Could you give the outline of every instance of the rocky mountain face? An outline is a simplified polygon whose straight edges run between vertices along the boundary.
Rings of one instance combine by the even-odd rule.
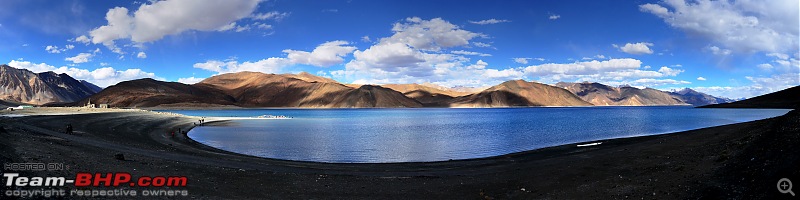
[[[688,88],[686,88],[679,91],[669,93],[674,97],[677,97],[685,102],[694,106],[700,106],[712,104],[716,104],[733,102],[734,100],[726,98],[715,97],[704,93],[698,92]]]
[[[471,93],[457,91],[441,86],[436,85],[427,83],[425,84],[386,84],[380,86],[404,93],[403,94],[408,97],[414,99],[418,101],[427,107],[445,107],[449,106],[448,102],[456,97],[469,95]]]
[[[613,87],[597,83],[565,83],[561,82],[556,84],[557,86],[565,89],[575,94],[583,100],[598,106],[640,106],[663,105],[689,105],[686,102],[678,97],[666,92],[650,88],[641,89],[633,87],[629,87],[625,86],[621,87]]]
[[[14,68],[7,65],[0,65],[0,100],[30,104],[35,104],[39,105],[47,103],[70,102],[74,102],[85,98],[96,93],[97,89],[90,88],[85,84],[65,74],[57,74],[53,72],[34,73],[28,70]]]
[[[114,107],[153,107],[157,106],[168,107],[224,106],[259,107],[295,107],[318,108],[386,107],[423,107],[420,103],[396,91],[377,86],[362,86],[358,88],[353,88],[334,82],[326,81],[321,77],[311,77],[307,74],[300,78],[295,75],[286,75],[266,74],[254,72],[240,72],[214,76],[193,85],[171,82],[163,82],[150,79],[143,79],[124,82],[107,88],[101,92],[91,97],[92,102],[106,103]]]
[[[717,104],[702,106],[704,108],[779,108],[796,109],[800,109],[800,86],[796,86],[775,92],[738,101],[727,103]]]
[[[481,92],[465,96],[458,97],[448,102],[449,107],[503,107],[526,106],[591,106],[592,104],[582,100],[574,94],[564,89],[544,84],[533,82],[529,82],[522,80],[515,80],[511,81],[507,81],[498,85],[489,88]]]

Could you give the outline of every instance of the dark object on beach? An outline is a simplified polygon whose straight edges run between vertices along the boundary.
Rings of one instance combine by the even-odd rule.
[[[72,134],[73,132],[73,128],[71,124],[68,124],[66,127],[65,133],[68,134]]]
[[[120,154],[115,154],[114,157],[115,159],[124,161],[125,159],[123,154],[119,153]]]

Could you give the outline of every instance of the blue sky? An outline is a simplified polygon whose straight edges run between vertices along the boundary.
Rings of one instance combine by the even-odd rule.
[[[105,86],[128,80],[150,77],[161,80],[193,83],[216,74],[243,71],[258,71],[268,73],[295,73],[303,71],[332,78],[345,83],[434,83],[446,86],[491,86],[512,78],[546,83],[586,81],[617,85],[628,85],[668,90],[688,87],[714,95],[734,98],[749,97],[800,85],[800,65],[798,52],[799,6],[796,0],[755,1],[751,0],[709,1],[509,1],[387,1],[345,0],[338,1],[178,0],[129,2],[115,1],[34,1],[0,1],[0,62],[37,72],[54,71]]]

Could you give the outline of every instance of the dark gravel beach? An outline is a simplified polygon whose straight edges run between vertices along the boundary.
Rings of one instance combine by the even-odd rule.
[[[366,164],[333,164],[267,159],[227,152],[206,146],[177,133],[174,138],[167,133],[180,128],[187,131],[197,119],[149,112],[118,112],[65,115],[0,118],[4,131],[0,130],[0,160],[4,163],[66,163],[68,170],[27,172],[22,174],[34,176],[74,176],[79,172],[128,172],[135,176],[188,176],[188,183],[186,188],[190,197],[205,199],[529,199],[604,199],[608,198],[663,199],[765,199],[788,198],[790,194],[781,194],[775,186],[780,177],[800,181],[800,113],[796,110],[783,116],[756,121],[661,135],[600,141],[600,145],[585,147],[566,145],[488,158],[426,163]],[[67,123],[73,126],[76,134],[68,135],[61,132]],[[115,154],[124,154],[124,160],[116,159]]]

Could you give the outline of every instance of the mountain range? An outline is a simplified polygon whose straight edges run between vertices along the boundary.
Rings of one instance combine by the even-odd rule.
[[[100,87],[85,81],[80,81],[73,78],[66,74],[58,74],[51,72],[35,73],[25,69],[19,69],[5,65],[0,65],[0,99],[15,104],[37,104],[39,105],[48,103],[69,102],[75,102],[86,98],[102,90]]]
[[[540,106],[630,106],[669,105],[692,105],[696,106],[729,102],[729,99],[715,97],[689,89],[671,92],[662,91],[650,88],[641,89],[627,86],[614,87],[596,83],[559,83],[554,86],[545,84],[520,80],[512,80],[487,88],[475,88],[463,87],[449,88],[429,83],[417,84],[396,84],[374,85],[342,84],[332,79],[313,75],[304,72],[297,74],[267,74],[255,72],[241,72],[216,75],[195,84],[188,84],[160,81],[152,79],[141,79],[122,82],[104,89],[85,81],[78,81],[65,74],[58,74],[51,72],[37,73],[2,65],[0,71],[1,100],[32,104],[41,104],[57,102],[72,102],[64,105],[82,105],[89,101],[114,107],[291,107],[318,108],[412,107],[517,107]]]

